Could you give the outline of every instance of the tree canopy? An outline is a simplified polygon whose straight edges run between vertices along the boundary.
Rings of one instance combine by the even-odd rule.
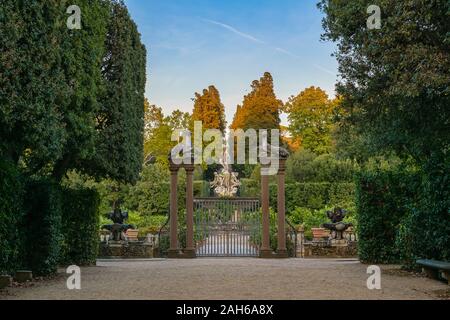
[[[107,176],[111,178],[126,181],[136,181],[142,166],[143,154],[144,107],[144,97],[146,78],[146,50],[140,39],[140,35],[135,24],[131,18],[125,5],[121,1],[112,4],[112,17],[111,17],[106,38],[106,54],[103,60],[102,71],[106,91],[101,102],[101,109],[98,116],[97,129],[99,133],[92,174]]]
[[[4,0],[0,8],[0,25],[1,33],[0,60],[0,131],[1,138],[0,149],[1,156],[19,165],[30,174],[51,175],[58,180],[70,169],[78,169],[99,177],[107,176],[116,179],[131,181],[136,178],[140,169],[142,157],[143,106],[146,54],[136,27],[122,1],[90,0],[76,1],[82,12],[81,29],[69,30],[65,24],[69,16],[66,11],[71,1],[59,0],[42,1],[38,0],[22,1]]]
[[[337,92],[344,97],[344,106],[349,113],[343,124],[354,125],[359,133],[369,137],[368,141],[374,150],[390,148],[404,154],[411,155],[420,162],[425,161],[433,154],[443,159],[448,154],[450,137],[450,73],[449,2],[444,0],[431,1],[385,1],[381,2],[382,16],[382,25],[380,30],[366,30],[367,8],[367,1],[336,1],[322,0],[318,6],[327,14],[323,23],[325,30],[324,38],[337,42],[338,48],[336,55],[342,80],[338,83]]]
[[[241,129],[246,130],[251,128],[254,129],[279,129],[280,123],[280,112],[283,105],[283,102],[276,97],[273,85],[273,79],[270,73],[266,72],[263,77],[258,80],[253,81],[252,86],[252,91],[244,97],[243,104],[238,106],[231,126],[232,129]]]
[[[224,109],[224,106],[221,101],[219,92],[216,88],[212,85],[207,88],[209,89],[204,89],[202,94],[195,93],[194,105],[192,117],[193,121],[202,121],[204,129],[219,129],[223,133],[225,132],[226,124]]]
[[[145,99],[145,133],[144,152],[146,157],[150,156],[155,158],[158,163],[168,164],[168,156],[172,148],[175,146],[176,142],[172,142],[171,139],[173,131],[177,129],[189,129],[191,124],[191,114],[177,110],[173,111],[170,115],[165,116],[161,108],[151,104]]]
[[[317,154],[327,153],[331,151],[332,144],[333,110],[335,104],[330,101],[326,92],[319,88],[312,86],[301,92],[296,97],[292,96],[289,100],[285,107],[287,112],[290,123],[289,129],[294,138],[300,138],[302,147],[311,151]]]

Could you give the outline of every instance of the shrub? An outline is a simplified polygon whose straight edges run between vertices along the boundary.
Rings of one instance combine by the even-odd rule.
[[[0,274],[4,273],[11,274],[20,267],[20,245],[22,240],[20,236],[19,224],[24,215],[23,208],[24,182],[22,177],[13,165],[0,160],[0,249]]]
[[[26,195],[26,216],[20,228],[24,234],[24,244],[22,252],[23,267],[32,270],[34,274],[39,276],[52,274],[56,272],[59,259],[60,249],[60,244],[62,239],[61,230],[62,194],[61,187],[56,183],[50,180],[43,179],[41,180],[31,180],[27,186]]]
[[[326,208],[319,210],[312,210],[307,208],[297,207],[294,211],[290,212],[287,217],[291,223],[297,226],[302,225],[304,228],[306,238],[311,239],[312,237],[312,233],[311,229],[319,227],[324,223],[325,223],[329,220],[326,214],[326,210],[330,210],[333,208]]]
[[[352,182],[355,171],[357,168],[356,164],[350,160],[338,160],[334,154],[325,154],[317,156],[309,150],[301,149],[290,156],[287,162],[286,177],[288,182],[327,182],[331,183],[348,182]]]
[[[63,189],[63,196],[62,231],[63,236],[63,240],[61,244],[61,250],[60,263],[67,265],[71,264],[82,265],[89,265],[95,263],[98,252],[99,234],[99,211],[100,199],[98,193],[92,189]]]

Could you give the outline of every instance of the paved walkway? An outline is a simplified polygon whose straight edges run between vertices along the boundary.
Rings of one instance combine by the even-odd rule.
[[[435,299],[449,290],[446,284],[400,271],[397,266],[382,266],[382,291],[369,291],[366,286],[368,276],[366,272],[367,266],[351,260],[308,260],[300,259],[278,260],[267,260],[247,258],[229,259],[160,260],[142,261],[99,261],[96,267],[82,268],[81,291],[69,291],[66,287],[66,275],[62,272],[56,279],[34,283],[26,288],[11,288],[0,294],[0,299],[199,299],[203,300],[214,299]]]

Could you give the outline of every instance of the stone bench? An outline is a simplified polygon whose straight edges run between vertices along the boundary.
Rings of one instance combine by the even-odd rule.
[[[444,274],[448,284],[450,285],[450,263],[448,262],[439,261],[433,260],[422,259],[416,261],[416,264],[422,267],[424,272],[426,273],[429,278],[435,279],[439,279],[439,273],[441,272]]]

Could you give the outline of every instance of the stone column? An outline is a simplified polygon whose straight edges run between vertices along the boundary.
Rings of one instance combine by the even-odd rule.
[[[277,255],[282,258],[283,257],[288,257],[286,245],[285,218],[286,220],[285,211],[285,178],[286,158],[280,158],[279,163],[279,168],[277,176],[278,180],[277,197],[278,226],[277,241],[278,239]]]
[[[269,176],[261,172],[261,189],[262,223],[262,243],[260,251],[260,258],[268,258],[272,255],[272,251],[270,247],[270,236],[269,203]],[[262,170],[263,172],[263,167]]]
[[[178,175],[179,167],[172,164],[170,164],[170,175],[171,173],[170,182],[170,247],[168,253],[168,258],[176,258],[179,256],[178,239],[178,233],[177,235],[178,227],[178,216],[177,193],[177,187]]]
[[[187,227],[186,234],[186,248],[184,252],[186,258],[195,258],[196,256],[194,241],[194,223],[193,214],[194,208],[193,204],[194,200],[193,185],[193,179],[194,165],[185,165],[186,175],[186,229]]]

